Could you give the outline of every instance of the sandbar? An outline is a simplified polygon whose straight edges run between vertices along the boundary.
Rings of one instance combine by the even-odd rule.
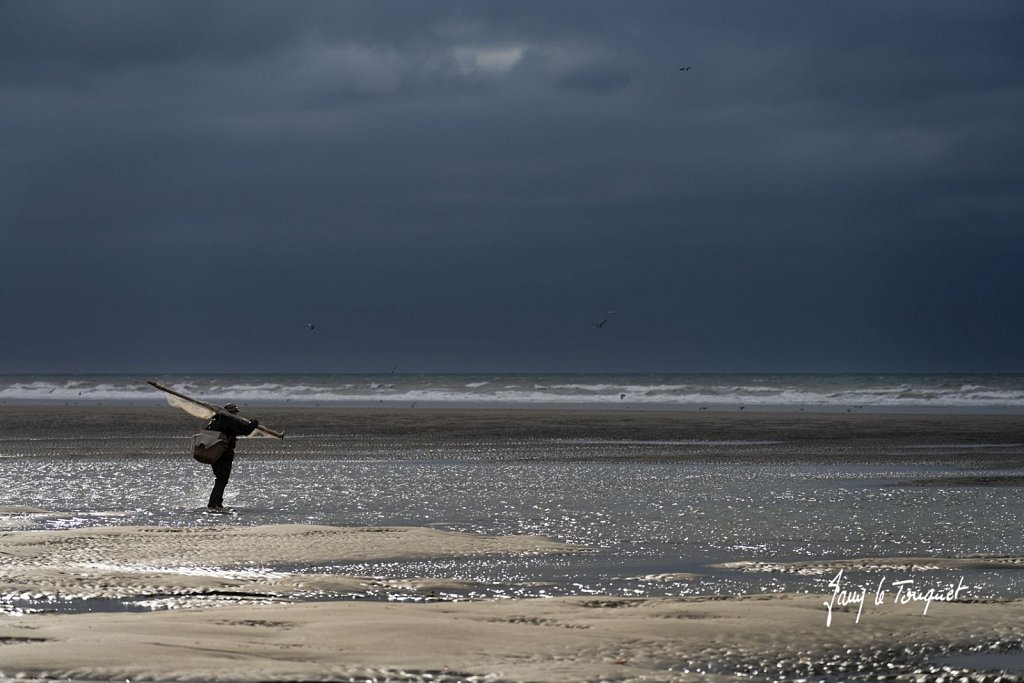
[[[835,677],[860,670],[885,672],[886,680],[918,680],[921,671],[941,671],[929,657],[951,652],[1019,650],[1024,633],[1024,600],[933,603],[925,616],[918,605],[872,604],[858,622],[852,606],[836,607],[830,626],[826,621],[825,595],[795,594],[638,598],[599,596],[517,599],[443,599],[444,584],[413,576],[406,583],[317,572],[317,564],[365,559],[587,552],[581,548],[533,536],[492,537],[413,527],[344,527],[276,525],[257,527],[123,527],[41,531],[10,531],[0,534],[0,586],[5,598],[133,598],[162,609],[129,613],[30,613],[0,617],[0,679],[272,682],[303,681],[723,681]],[[402,590],[431,599],[397,602],[386,599]],[[308,568],[291,572],[277,565],[291,562]]]
[[[0,622],[0,665],[5,674],[83,680],[226,681],[555,681],[706,681],[767,680],[838,676],[872,667],[885,673],[883,680],[921,680],[920,672],[939,669],[924,662],[925,655],[981,647],[1019,646],[1024,614],[1022,601],[989,604],[949,603],[933,606],[927,618],[908,606],[875,607],[857,624],[851,611],[839,612],[827,628],[821,595],[764,595],[716,599],[690,598],[566,598],[395,604],[351,601],[225,607],[130,614],[93,614],[33,616]]]

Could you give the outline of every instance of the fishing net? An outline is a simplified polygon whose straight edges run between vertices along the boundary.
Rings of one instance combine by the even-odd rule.
[[[165,394],[167,402],[172,406],[179,408],[200,419],[211,419],[216,413],[214,410],[190,401],[185,400],[171,394]]]

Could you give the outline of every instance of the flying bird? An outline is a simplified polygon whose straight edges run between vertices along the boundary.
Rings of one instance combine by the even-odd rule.
[[[598,322],[592,322],[591,324],[599,329],[603,327],[616,313],[616,311],[612,310],[608,311],[606,317],[602,321]]]
[[[688,66],[684,67],[680,67],[679,70],[680,71],[687,71],[691,70],[692,67]]]
[[[310,331],[315,330],[315,324],[311,323],[308,323],[307,326]]]

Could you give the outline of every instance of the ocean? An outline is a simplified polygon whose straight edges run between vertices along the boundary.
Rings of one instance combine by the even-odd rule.
[[[533,406],[640,407],[646,409],[766,410],[956,412],[1024,412],[1024,374],[949,375],[791,374],[506,374],[408,374],[396,373],[372,375],[168,375],[147,377],[132,375],[0,375],[0,403],[44,402],[125,403],[159,402],[162,398],[145,382],[153,378],[186,393],[215,401],[258,405],[419,406]]]

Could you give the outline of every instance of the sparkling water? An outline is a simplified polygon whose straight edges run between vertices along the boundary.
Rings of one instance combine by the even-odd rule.
[[[286,567],[282,569],[398,577],[419,576],[448,577],[489,584],[488,593],[526,595],[608,593],[626,595],[734,594],[784,590],[826,591],[830,575],[743,572],[711,566],[726,561],[776,562],[881,556],[959,557],[972,554],[1024,555],[1019,525],[1024,509],[1018,486],[905,486],[899,482],[945,477],[1022,475],[1024,443],[882,444],[862,453],[831,449],[827,438],[813,448],[793,442],[739,438],[716,439],[489,437],[453,440],[414,434],[359,435],[326,413],[316,428],[289,434],[288,439],[241,439],[225,502],[236,511],[228,518],[203,513],[212,480],[210,469],[188,456],[188,430],[195,420],[171,408],[97,409],[64,417],[51,405],[42,417],[31,405],[18,414],[4,413],[8,426],[0,437],[0,505],[31,505],[61,514],[29,518],[30,527],[55,529],[101,525],[192,526],[227,524],[423,525],[488,534],[538,534],[588,548],[565,555]],[[971,598],[1020,597],[1022,584],[1019,570],[930,572],[918,579],[939,585],[965,575]]]

